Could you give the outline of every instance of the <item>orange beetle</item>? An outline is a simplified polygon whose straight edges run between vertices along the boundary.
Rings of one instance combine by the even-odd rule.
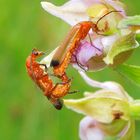
[[[47,97],[54,106],[56,109],[60,110],[62,108],[63,104],[62,100],[59,98],[61,98],[67,94],[76,92],[77,91],[71,92],[69,92],[69,91],[71,84],[71,79],[69,79],[65,73],[60,77],[59,77],[62,81],[62,83],[53,84],[53,82],[50,78],[49,76],[44,70],[41,66],[44,66],[46,70],[47,69],[46,65],[38,63],[36,60],[36,59],[44,54],[44,53],[37,50],[38,49],[33,49],[32,53],[28,57],[26,61],[26,67],[28,74],[31,78],[44,93],[45,97],[46,95]]]

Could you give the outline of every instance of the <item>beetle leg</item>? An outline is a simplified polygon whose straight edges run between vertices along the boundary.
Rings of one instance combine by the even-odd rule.
[[[80,68],[86,72],[88,70],[84,68],[86,67],[80,63],[77,58],[76,55],[73,55],[75,59],[75,61]]]
[[[57,84],[53,87],[55,88],[59,85],[64,85],[69,83],[73,80],[72,79],[68,79],[68,81],[67,82],[63,82],[55,83]]]
[[[49,71],[48,70],[48,66],[47,68],[46,64],[39,64],[40,66],[44,66],[45,68],[45,72]]]
[[[71,91],[67,93],[69,94],[73,94],[79,92],[78,90],[74,90],[76,91]]]

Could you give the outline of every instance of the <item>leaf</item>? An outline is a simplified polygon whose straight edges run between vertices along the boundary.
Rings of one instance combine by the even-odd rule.
[[[123,64],[124,65],[119,65],[115,70],[121,74],[126,77],[130,80],[134,82],[136,84],[140,85],[140,66],[131,65]]]
[[[137,16],[130,16],[123,19],[119,22],[118,27],[119,28],[127,28],[128,26],[140,26],[140,15],[135,15]],[[139,28],[140,28],[140,27],[139,27]]]
[[[138,47],[139,45],[137,41],[135,39],[135,35],[132,31],[130,34],[123,36],[122,36],[117,40],[116,40],[110,49],[107,55],[103,60],[105,61],[105,63],[109,65],[109,64],[113,64],[114,58],[120,54],[123,53],[130,51]]]

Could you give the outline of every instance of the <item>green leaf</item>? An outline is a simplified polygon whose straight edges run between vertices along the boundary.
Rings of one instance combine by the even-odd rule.
[[[127,28],[129,26],[140,26],[140,15],[135,15],[137,16],[130,16],[123,19],[119,22],[118,27],[119,28]]]
[[[132,81],[136,84],[140,85],[140,66],[137,66],[124,64],[123,65],[119,65],[115,70],[118,72]]]
[[[131,33],[124,36],[122,36],[117,40],[115,42],[112,46],[107,54],[107,56],[103,59],[105,63],[109,65],[109,64],[113,64],[113,62],[116,56],[118,56],[120,54],[124,53],[124,57],[125,57],[125,52],[131,51],[132,50],[138,47],[139,45],[137,41],[135,39],[135,35],[132,31]],[[126,58],[121,58],[121,59],[125,59]]]

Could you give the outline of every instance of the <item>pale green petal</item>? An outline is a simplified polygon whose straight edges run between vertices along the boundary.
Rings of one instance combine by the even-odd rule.
[[[99,123],[99,127],[103,130],[103,132],[109,136],[115,136],[119,134],[124,128],[127,124],[128,122],[129,121],[125,121],[123,120],[119,119],[112,122],[113,123],[105,124]]]
[[[120,140],[134,140],[135,132],[135,121],[134,120],[130,120],[128,124],[128,128],[125,130],[126,132],[123,136],[122,134]]]
[[[122,132],[117,136],[113,136],[115,137],[112,136],[111,138],[111,136],[104,139],[107,140],[134,140],[135,130],[135,121],[134,120],[130,120],[126,126],[125,126],[123,130],[122,128]],[[111,129],[113,130],[116,128],[112,129],[114,128]]]
[[[93,18],[97,17],[101,17],[101,16],[105,15],[105,14],[108,9],[109,8],[101,3],[96,3],[98,4],[94,4],[89,7],[88,8],[86,12],[87,12],[88,16]]]
[[[120,54],[130,51],[131,51],[139,46],[138,42],[135,40],[135,34],[133,33],[131,33],[129,34],[121,37],[117,40],[116,40],[110,49],[107,55],[103,60],[105,61],[105,63],[109,65],[109,64],[113,64],[115,57],[119,55]]]
[[[121,98],[119,95],[114,92],[107,90],[101,90],[90,96],[81,99],[73,100],[64,100],[64,104],[67,105],[65,106],[75,111],[92,117],[98,121],[104,123],[110,123],[114,121],[116,116],[114,115],[119,114],[123,114],[119,116],[121,119],[126,121],[129,120],[129,106],[128,102],[122,99]]]
[[[124,18],[119,22],[118,27],[119,28],[128,28],[128,26],[140,26],[140,15],[135,15],[137,16],[131,16]]]

